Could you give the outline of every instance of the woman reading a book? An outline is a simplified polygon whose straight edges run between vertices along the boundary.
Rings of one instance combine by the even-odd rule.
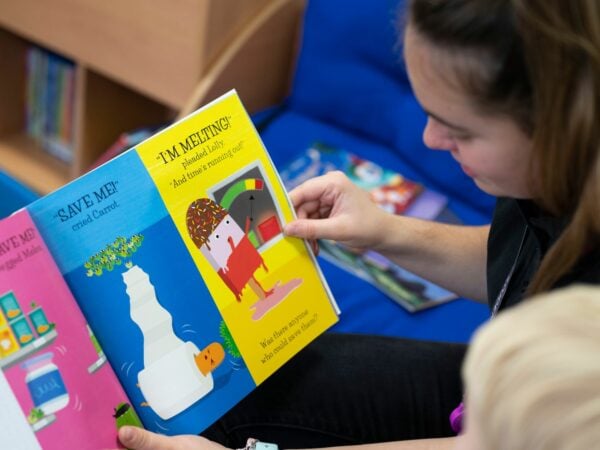
[[[481,189],[499,198],[491,226],[476,227],[444,225],[386,213],[375,206],[364,193],[339,172],[310,180],[290,193],[300,219],[287,225],[286,234],[309,239],[329,238],[353,247],[372,248],[390,257],[401,266],[467,298],[488,302],[493,315],[522,301],[525,297],[577,282],[600,283],[600,26],[600,4],[588,1],[500,0],[411,0],[403,35],[406,65],[414,93],[429,117],[423,137],[428,147],[449,152]],[[247,437],[255,437],[288,448],[340,446],[376,443],[378,448],[452,448],[456,439],[450,436],[460,428],[463,396],[460,368],[467,347],[457,344],[420,342],[380,337],[326,334],[302,352],[203,434],[229,448],[243,447]],[[210,441],[189,437],[165,438],[129,429],[121,433],[134,432],[134,440],[123,439],[128,446],[136,449],[181,448],[208,448]]]

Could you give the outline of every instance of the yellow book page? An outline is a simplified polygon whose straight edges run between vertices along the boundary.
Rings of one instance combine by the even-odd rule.
[[[282,227],[294,216],[284,189],[258,134],[236,93],[231,92],[139,145],[137,151],[155,183],[171,216],[229,329],[255,382],[260,383],[302,348],[337,320],[330,293],[313,258],[303,241],[283,236]]]

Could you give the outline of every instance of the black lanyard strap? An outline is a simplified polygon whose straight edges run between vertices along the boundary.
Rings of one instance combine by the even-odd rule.
[[[521,238],[519,246],[515,258],[507,276],[504,281],[503,285],[495,300],[492,311],[491,316],[492,318],[496,316],[503,302],[509,285],[514,273],[521,254],[523,249],[525,240],[530,226],[526,223],[525,229]]]

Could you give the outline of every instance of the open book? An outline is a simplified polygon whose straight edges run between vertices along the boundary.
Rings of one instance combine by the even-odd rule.
[[[283,186],[262,143],[236,93],[231,92],[68,185],[0,222],[0,448],[20,449],[108,448],[116,445],[116,429],[123,424],[140,424],[151,431],[173,434],[201,432],[337,320],[338,309],[309,248],[302,240],[283,236],[281,227],[294,216]]]
[[[392,214],[402,214],[426,220],[450,221],[454,219],[447,207],[447,197],[420,184],[406,178],[400,174],[342,149],[319,143],[314,144],[283,168],[280,173],[285,186],[290,190],[310,178],[335,170],[339,170],[345,173],[351,181],[369,193],[373,201],[381,208]],[[320,239],[319,243],[323,256],[338,266],[374,285],[407,310],[413,312],[432,307],[456,298],[456,295],[408,271],[381,254],[371,250],[360,251],[337,242]]]

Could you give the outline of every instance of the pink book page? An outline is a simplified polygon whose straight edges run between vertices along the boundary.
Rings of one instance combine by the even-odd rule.
[[[85,449],[116,448],[117,416],[127,409],[127,398],[105,356],[64,281],[28,213],[23,210],[0,222],[0,371],[0,377],[6,380],[5,389],[0,389],[0,402],[4,411],[0,418],[0,448],[23,449],[32,447],[32,442],[36,442],[41,448],[50,450],[72,448]],[[10,432],[18,427],[19,433]],[[135,414],[131,409],[127,414]]]

